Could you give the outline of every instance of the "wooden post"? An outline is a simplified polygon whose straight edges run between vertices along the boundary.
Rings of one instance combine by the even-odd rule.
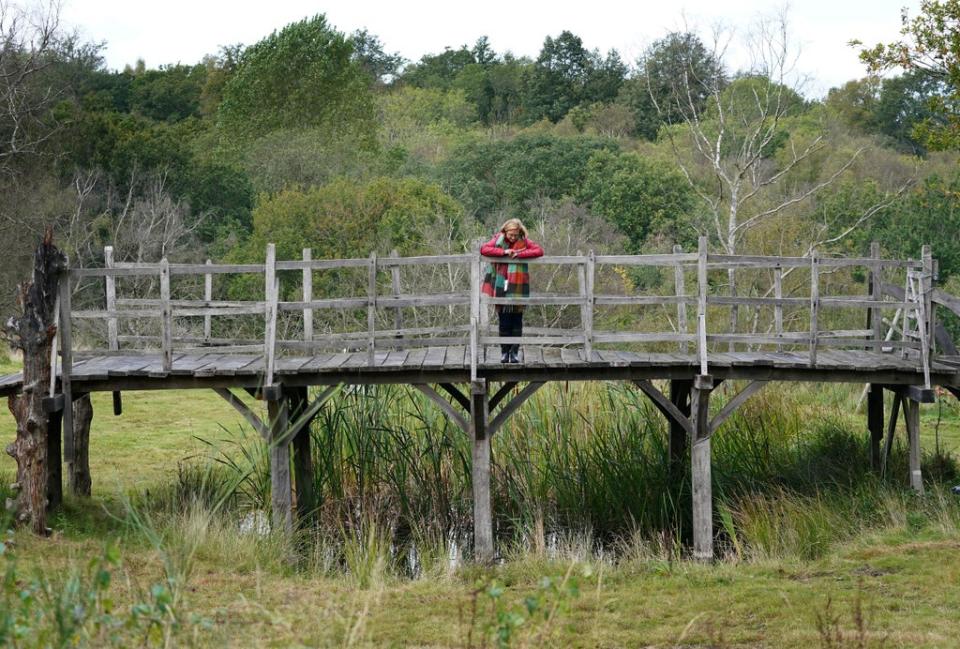
[[[266,247],[265,266],[265,331],[264,344],[265,366],[265,374],[264,385],[269,386],[273,385],[275,365],[277,316],[279,293],[279,285],[276,273],[276,253],[275,244],[269,242]]]
[[[317,505],[314,486],[314,474],[311,455],[311,438],[310,429],[311,421],[307,420],[295,433],[292,442],[294,482],[296,490],[296,507],[298,522],[302,524],[309,520],[315,513]],[[290,390],[290,421],[297,421],[304,413],[308,405],[308,390],[305,386]]]
[[[376,305],[377,289],[376,285],[377,271],[377,257],[376,252],[372,252],[369,259],[368,274],[367,308],[368,332],[368,338],[367,342],[368,352],[368,365],[373,366],[375,362],[375,342],[376,320]]]
[[[105,276],[105,285],[106,307],[107,311],[112,312],[116,311],[116,284],[114,275],[109,274]],[[115,351],[119,349],[118,336],[118,320],[114,315],[107,318],[108,336],[108,343],[110,351]],[[105,266],[108,270],[114,268],[113,246],[104,246],[104,258]]]
[[[903,402],[904,410],[904,415],[908,438],[909,448],[909,457],[910,485],[913,490],[919,494],[923,494],[924,490],[922,478],[921,465],[920,424],[920,403],[910,398],[904,398]]]
[[[72,429],[65,428],[65,438],[71,437],[74,451],[74,460],[68,464],[68,487],[71,493],[77,496],[90,497],[92,489],[92,480],[89,462],[89,439],[93,413],[92,403],[89,394],[83,393],[78,396],[69,407],[73,415],[73,425]]]
[[[872,350],[878,354],[882,353],[883,328],[882,317],[882,310],[880,306],[872,306],[869,311],[868,328],[872,328]],[[870,300],[878,303],[883,300],[882,285],[882,267],[878,262],[871,267],[870,278]],[[880,244],[876,241],[872,241],[870,249],[871,258],[880,259]]]
[[[682,301],[685,297],[685,292],[684,269],[682,264],[678,263],[674,266],[675,292],[676,296],[681,299],[677,305],[677,312],[678,332],[682,334],[688,334],[687,311],[687,307],[686,302]],[[688,353],[688,344],[686,340],[679,342],[679,351],[684,354]],[[678,245],[673,245],[673,253],[676,255],[682,254],[682,246]]]
[[[63,411],[66,406],[61,394],[60,397],[49,400],[51,407],[47,417],[47,511],[51,512],[57,509],[62,505],[63,495],[62,463],[61,443]]]
[[[691,452],[691,481],[692,491],[694,559],[700,561],[713,561],[712,479],[711,460],[711,441],[709,433],[709,399],[713,386],[712,376],[700,375],[694,378],[691,395],[691,421],[693,429]]]
[[[818,332],[819,288],[819,264],[816,251],[811,251],[811,281],[810,314],[810,327],[809,362],[811,366],[815,366],[817,362]]]
[[[105,276],[105,286],[106,306],[108,312],[116,312],[116,280],[113,275],[109,274]],[[119,351],[118,330],[118,319],[114,316],[110,316],[107,321],[108,329],[108,344],[111,351]],[[114,415],[119,416],[122,411],[122,400],[120,391],[112,392]],[[110,269],[114,268],[113,246],[104,246],[104,252],[105,266]]]
[[[870,459],[871,467],[875,470],[879,470],[881,466],[881,448],[884,432],[884,402],[883,387],[879,384],[869,384],[867,398],[867,420],[870,437]]]
[[[488,413],[488,398],[486,380],[471,381],[471,436],[473,440],[472,467],[472,477],[474,522],[474,551],[476,560],[481,563],[491,563],[494,556],[494,549],[490,484],[491,474],[491,440],[487,433]]]
[[[65,406],[62,416],[62,430],[73,431],[74,425],[73,410],[65,405],[72,403],[72,340],[71,307],[72,290],[68,262],[64,262],[66,267],[59,279],[59,320],[58,334],[60,347],[61,391],[64,397]],[[63,459],[69,470],[75,458],[73,435],[69,434],[63,437]]]
[[[783,268],[778,264],[774,270],[774,296],[777,301],[774,307],[774,321],[775,333],[779,339],[783,334],[783,306],[781,301],[783,297],[782,279],[783,275]],[[777,343],[777,352],[783,352],[783,343]]]
[[[683,461],[687,448],[687,433],[683,426],[669,417],[669,457],[671,474],[679,475],[679,468],[683,466]],[[692,380],[670,380],[670,400],[684,416],[690,417],[691,407],[690,403]]]
[[[313,270],[309,266],[302,269],[302,282],[303,300],[306,304],[312,301],[312,286]],[[303,333],[304,341],[308,343],[313,342],[313,310],[310,306],[303,309]],[[304,248],[302,251],[302,258],[304,262],[308,262],[312,261],[312,248]]]
[[[482,258],[478,248],[470,265],[470,369],[470,376],[472,382],[477,380],[477,373],[482,345],[480,341],[480,333],[481,311],[486,309],[481,305]]]
[[[398,298],[401,294],[400,268],[397,264],[391,267],[391,286],[393,296]],[[403,323],[402,308],[398,306],[394,310],[394,328],[398,330],[403,328]],[[399,256],[398,251],[393,249],[390,256],[395,258]]]
[[[584,306],[582,307],[584,311],[584,360],[590,362],[592,358],[593,326],[594,319],[595,283],[595,253],[590,249],[586,259],[584,271]]]
[[[213,286],[212,282],[213,278],[212,274],[208,272],[204,274],[204,299],[207,304],[205,305],[208,309],[213,299]],[[212,336],[212,317],[209,313],[204,316],[204,327],[203,334],[205,342],[209,343]],[[212,260],[206,258],[205,265],[212,266]]]
[[[160,263],[160,288],[161,310],[161,338],[162,364],[164,372],[171,372],[173,360],[172,337],[172,314],[169,264],[167,258],[163,257]]]
[[[930,368],[934,343],[934,326],[932,294],[933,290],[933,263],[931,245],[922,245],[922,275],[920,288],[922,292],[924,321],[920,324],[923,328],[921,340],[921,356],[923,367],[925,383],[924,388],[931,389],[930,374]]]
[[[698,339],[697,344],[701,375],[708,375],[708,368],[706,329],[707,299],[708,286],[707,265],[707,237],[701,236],[698,243]]]
[[[293,531],[292,494],[292,487],[290,467],[290,442],[275,443],[279,440],[284,440],[288,426],[288,412],[287,397],[282,390],[278,399],[272,399],[267,402],[270,432],[270,451],[272,520],[274,530],[290,535]]]

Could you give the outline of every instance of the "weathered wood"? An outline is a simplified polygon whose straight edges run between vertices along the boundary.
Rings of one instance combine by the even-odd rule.
[[[20,394],[10,396],[8,406],[16,421],[16,438],[5,449],[17,464],[13,509],[15,514],[14,523],[27,527],[37,534],[47,534],[48,462],[49,413],[45,411],[44,404],[48,398],[51,370],[50,357],[58,320],[56,309],[59,280],[61,276],[65,279],[66,257],[53,245],[52,230],[48,229],[42,242],[34,252],[32,280],[19,285],[17,298],[21,313],[8,321],[5,333],[9,341],[23,353],[23,381]]]
[[[58,323],[57,335],[59,339],[60,351],[60,388],[66,403],[72,403],[72,376],[74,369],[72,337],[72,323],[70,314],[72,310],[72,286],[70,273],[64,271],[60,276],[58,284],[59,308],[57,313]],[[73,435],[63,435],[63,460],[69,469],[75,458]],[[68,431],[74,430],[73,408],[65,408],[63,414],[62,429]],[[65,261],[65,268],[69,264]]]
[[[706,321],[708,285],[707,270],[707,237],[700,236],[698,243],[698,320],[697,352],[700,366],[700,375],[708,375],[708,359]]]
[[[313,272],[311,268],[305,267],[302,270],[302,288],[303,302],[309,304],[313,299],[312,293],[313,279]],[[304,341],[312,341],[313,337],[313,309],[306,306],[303,310],[303,337]],[[312,251],[309,247],[302,250],[302,258],[304,262],[310,262],[312,259]]]
[[[577,296],[551,295],[542,293],[537,295],[529,297],[514,297],[496,298],[483,295],[482,300],[483,304],[502,305],[556,305],[583,306],[585,303],[585,299]]]
[[[75,496],[88,497],[92,494],[92,477],[89,460],[89,444],[91,427],[94,414],[91,398],[87,392],[77,396],[71,407],[73,424],[71,429],[64,429],[64,436],[71,436],[74,450],[74,460],[67,465],[68,471],[68,484],[70,492]]]
[[[107,311],[116,311],[116,289],[114,276],[109,275],[105,277],[105,301]],[[118,333],[118,322],[116,317],[112,317],[107,320],[109,349],[116,351],[120,348],[117,339]],[[114,267],[113,246],[104,246],[104,263],[107,268]]]
[[[376,326],[377,290],[376,284],[377,272],[377,256],[374,251],[369,257],[368,268],[367,301],[367,320],[368,336],[367,341],[368,365],[374,365],[375,360],[376,340],[375,332]]]
[[[774,269],[774,299],[776,300],[774,308],[774,333],[779,339],[783,334],[783,305],[782,301],[783,297],[782,286],[783,270],[781,266],[777,265]],[[783,351],[783,345],[777,342],[777,351]]]
[[[466,417],[456,410],[452,404],[435,390],[427,384],[423,383],[413,383],[413,387],[419,390],[432,401],[439,406],[444,413],[463,431],[468,433],[472,433],[472,428]]]
[[[471,405],[470,398],[462,392],[454,385],[451,383],[439,383],[440,387],[452,397],[466,412],[470,412]]]
[[[284,440],[288,429],[288,404],[282,395],[280,399],[267,401],[270,439],[269,449],[271,476],[271,497],[273,530],[290,536],[293,531],[292,484],[290,466],[290,444]]]
[[[933,323],[933,308],[932,297],[934,266],[930,244],[923,244],[922,249],[922,261],[923,267],[920,282],[923,311],[921,330],[922,335],[921,344],[921,360],[924,370],[925,388],[930,388],[930,361],[932,356],[935,337]]]
[[[596,264],[624,266],[635,265],[658,266],[676,266],[698,261],[698,255],[695,253],[676,253],[672,254],[621,255],[600,255],[596,256]]]
[[[473,442],[472,463],[472,480],[474,523],[474,553],[476,561],[480,563],[492,563],[494,556],[494,547],[491,496],[490,488],[491,470],[491,438],[487,431],[488,412],[487,385],[486,380],[471,381],[471,410],[470,429]]]
[[[294,484],[296,493],[296,507],[298,523],[302,525],[313,519],[318,504],[316,499],[314,482],[315,478],[311,454],[311,424],[316,412],[310,417],[306,411],[308,407],[308,387],[298,387],[290,390],[290,412],[296,431],[292,439]]]
[[[489,410],[493,411],[499,404],[516,386],[517,382],[508,381],[502,384],[495,394],[489,399]],[[469,403],[464,407],[469,409]]]
[[[691,303],[695,304],[695,301],[688,302],[685,291],[684,268],[678,264],[674,269],[674,277],[675,297],[677,300],[677,331],[684,336],[688,333],[687,310],[687,304]],[[681,341],[679,344],[679,351],[684,354],[688,352],[688,341]],[[682,254],[682,247],[676,244],[673,248],[674,255]]]
[[[811,288],[810,303],[810,364],[814,367],[817,363],[818,333],[818,314],[820,302],[819,295],[819,261],[816,255],[816,251],[812,251],[810,259]]]
[[[47,512],[53,512],[61,507],[63,499],[62,458],[61,448],[63,411],[64,407],[62,395],[58,395],[61,397],[59,407],[53,410],[47,414],[47,437],[46,441],[47,449],[47,482],[46,486]]]
[[[214,388],[214,392],[220,396],[243,417],[260,436],[267,442],[270,436],[270,431],[268,427],[257,414],[252,411],[247,405],[228,388]]]
[[[279,294],[279,282],[276,272],[276,251],[274,243],[268,243],[266,249],[265,266],[265,321],[264,346],[263,351],[265,359],[265,386],[273,386],[276,354],[276,334]]]
[[[898,390],[894,395],[891,406],[891,415],[888,423],[886,440],[885,441],[883,454],[881,460],[881,475],[885,475],[887,466],[892,452],[893,443],[900,407],[903,402],[902,394]]]
[[[204,273],[204,301],[207,303],[201,306],[210,306],[213,300],[212,285],[213,277],[211,273]],[[212,316],[208,314],[204,316],[204,323],[203,336],[205,340],[209,340],[212,336]],[[206,266],[212,266],[212,261],[208,258],[205,263]]]
[[[172,317],[172,308],[170,304],[171,293],[170,288],[170,270],[166,256],[160,261],[159,273],[161,308],[161,347],[164,371],[168,371],[172,368],[173,358],[172,330],[173,326]]]
[[[867,425],[870,436],[870,460],[872,469],[880,471],[881,463],[881,446],[883,438],[884,408],[883,386],[876,384],[869,384],[867,396]]]
[[[727,402],[721,410],[709,423],[708,430],[708,434],[712,436],[721,425],[751,396],[767,385],[765,381],[753,381]]]
[[[908,439],[909,451],[909,480],[911,488],[921,495],[924,491],[921,468],[920,423],[920,403],[908,398],[903,401],[905,421]]]
[[[308,268],[316,271],[352,268],[364,268],[368,266],[369,262],[369,258],[346,258],[344,259],[313,259],[308,262],[299,260],[277,260],[276,270],[280,271],[302,270]]]
[[[500,410],[487,425],[487,435],[492,438],[493,436],[503,425],[516,410],[538,390],[546,383],[544,382],[530,382],[505,405]]]
[[[679,426],[688,434],[692,434],[692,426],[691,421],[672,400],[668,398],[648,380],[637,380],[633,382],[653,403],[668,420],[673,425]]]
[[[669,390],[670,401],[677,410],[681,418],[668,417],[669,427],[668,453],[670,460],[670,470],[672,475],[679,475],[679,471],[683,464],[688,445],[688,438],[691,426],[689,424],[691,404],[690,399],[691,395],[692,381],[688,380],[671,380]],[[684,419],[688,422],[686,426],[681,423]]]
[[[711,462],[711,438],[709,432],[709,399],[713,387],[711,377],[700,375],[695,378],[691,392],[691,479],[693,518],[693,558],[699,561],[712,561],[714,556],[713,549],[712,471]]]
[[[401,278],[399,265],[390,265],[391,281],[392,297],[398,300],[401,296]],[[399,330],[403,329],[403,317],[402,308],[398,306],[394,308],[394,323],[395,329]],[[398,258],[400,253],[394,248],[391,253],[391,258]]]

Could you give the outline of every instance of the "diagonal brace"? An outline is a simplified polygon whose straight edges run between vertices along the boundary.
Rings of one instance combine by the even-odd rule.
[[[464,415],[457,411],[453,404],[442,396],[433,388],[427,384],[419,383],[413,383],[413,387],[419,390],[442,409],[453,422],[464,432],[469,434],[471,429],[469,423]],[[462,395],[456,388],[450,385],[453,390]],[[445,388],[449,394],[451,389]],[[467,412],[470,411],[468,401]],[[450,384],[441,384],[442,387]]]
[[[300,413],[294,421],[288,423],[286,430],[273,442],[278,445],[290,442],[293,438],[303,427],[308,425],[316,415],[320,409],[339,389],[341,385],[337,384],[328,387],[319,395],[315,398],[311,404]]]
[[[269,440],[270,436],[269,429],[260,417],[255,413],[238,397],[229,388],[214,388],[214,391],[231,405],[261,436],[265,440]]]
[[[520,391],[512,400],[502,407],[495,417],[488,423],[488,436],[492,437],[497,431],[516,410],[537,391],[546,383],[544,382],[531,382]]]
[[[753,381],[726,403],[719,413],[709,422],[708,435],[712,436],[721,425],[751,396],[764,387],[768,383],[765,381]]]
[[[647,379],[632,381],[646,396],[650,398],[656,408],[669,419],[680,425],[687,434],[692,436],[692,424],[689,418],[668,398]]]

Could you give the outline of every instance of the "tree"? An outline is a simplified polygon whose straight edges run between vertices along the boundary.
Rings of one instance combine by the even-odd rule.
[[[235,138],[246,141],[279,129],[324,128],[333,136],[348,134],[369,145],[373,145],[375,128],[373,105],[367,74],[359,62],[353,58],[353,47],[345,36],[331,28],[322,14],[284,27],[244,51],[234,74],[225,85],[217,122],[226,139]]]
[[[364,69],[376,85],[384,85],[396,77],[405,60],[398,52],[390,53],[384,52],[384,47],[378,36],[371,34],[366,29],[357,30],[351,35],[350,40],[353,47],[352,59]]]
[[[917,126],[917,134],[933,151],[960,147],[960,37],[960,0],[922,0],[919,14],[911,19],[906,8],[901,12],[901,40],[860,50],[860,58],[873,73],[898,68],[917,73],[945,86],[945,94],[932,97],[929,105],[942,119],[927,118]],[[851,41],[854,46],[862,45],[861,41]]]
[[[399,82],[423,88],[439,88],[446,89],[450,88],[457,76],[466,66],[477,63],[473,51],[465,45],[455,50],[447,48],[442,53],[424,55],[418,63],[412,65],[405,69],[399,79]]]
[[[662,234],[674,242],[695,245],[696,232],[689,222],[696,202],[695,197],[685,179],[675,166],[650,160],[634,152],[619,154],[601,149],[592,155],[587,165],[584,181],[578,193],[578,200],[612,223],[629,239],[632,252],[640,252],[651,234]]]
[[[654,140],[661,124],[675,124],[683,121],[691,111],[704,112],[711,94],[726,87],[726,75],[717,53],[709,51],[700,38],[692,32],[672,32],[663,38],[654,42],[637,61],[638,73],[629,86],[625,87],[624,100],[634,111],[636,122],[636,134],[650,140]]]
[[[0,174],[11,175],[16,173],[18,161],[41,153],[41,147],[57,132],[58,124],[53,118],[51,109],[61,97],[62,88],[44,83],[42,72],[48,68],[60,48],[68,40],[59,27],[59,3],[44,5],[41,11],[33,13],[14,4],[0,1]]]
[[[752,30],[746,49],[755,56],[737,82],[726,87],[720,74],[704,78],[690,68],[681,78],[669,114],[661,103],[655,103],[662,116],[681,120],[677,126],[664,129],[664,137],[669,141],[682,170],[707,210],[720,247],[728,255],[740,254],[748,233],[812,199],[839,178],[863,152],[862,146],[845,154],[829,167],[819,164],[828,146],[822,126],[804,114],[805,104],[791,82],[794,56],[788,35],[786,15],[782,13],[772,19],[761,19]],[[808,242],[801,254],[808,254],[828,240],[836,240],[837,232],[820,232],[817,239]],[[728,272],[730,294],[737,295],[736,272],[731,268]],[[718,37],[710,57],[717,61],[724,47]],[[738,309],[731,307],[730,330],[737,331]],[[868,210],[862,218],[872,217],[876,210]]]

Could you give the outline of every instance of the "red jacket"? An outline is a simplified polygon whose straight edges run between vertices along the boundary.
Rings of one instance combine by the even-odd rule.
[[[528,238],[526,239],[519,238],[510,247],[520,249],[516,257],[518,259],[542,257],[544,253],[542,247]],[[490,241],[482,245],[480,251],[482,255],[492,257],[502,257],[507,256],[507,251],[495,245],[501,233],[496,233]]]

